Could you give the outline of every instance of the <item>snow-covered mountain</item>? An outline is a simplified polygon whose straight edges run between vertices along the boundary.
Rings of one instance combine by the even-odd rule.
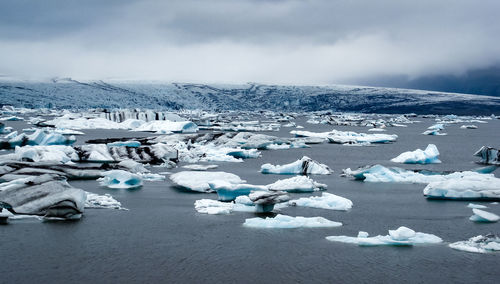
[[[6,80],[0,81],[0,105],[12,105],[18,107],[52,107],[73,109],[78,108],[126,108],[173,109],[236,110],[312,111],[325,110],[357,112],[390,113],[414,113],[459,114],[500,114],[500,98],[496,97],[427,91],[402,89],[337,85],[321,86],[283,86],[254,84],[238,85],[171,83],[119,81],[80,81],[69,79],[60,79],[44,82]]]

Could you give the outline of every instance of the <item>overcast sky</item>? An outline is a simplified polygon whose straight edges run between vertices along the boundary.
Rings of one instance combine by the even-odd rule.
[[[500,0],[420,0],[366,1],[348,0],[276,0],[272,1],[256,0],[175,1],[95,0],[0,0],[0,74],[28,78],[73,77],[83,79],[142,79],[172,81],[241,83],[252,82],[287,84],[323,84],[354,82],[360,78],[403,75],[415,78],[420,76],[442,74],[459,74],[469,69],[481,68],[500,63]]]

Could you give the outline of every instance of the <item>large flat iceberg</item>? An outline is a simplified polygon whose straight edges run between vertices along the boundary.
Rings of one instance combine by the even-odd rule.
[[[358,237],[340,236],[329,236],[325,238],[330,241],[347,243],[356,244],[360,246],[380,246],[384,245],[399,246],[408,246],[424,244],[434,244],[441,243],[442,239],[432,234],[418,232],[406,227],[402,226],[395,230],[389,230],[389,234],[384,236],[380,235],[373,237],[369,237],[368,233],[364,232],[359,232]]]
[[[337,227],[342,226],[342,223],[338,222],[331,221],[322,217],[293,217],[279,214],[274,217],[260,218],[259,217],[246,219],[243,225],[247,227],[260,228],[326,228]]]
[[[436,199],[451,199],[474,200],[500,200],[500,179],[493,176],[493,174],[480,174],[469,172],[464,172],[465,174],[440,181],[431,182],[424,188],[423,193],[427,198]]]
[[[121,170],[110,170],[112,171],[107,171],[103,173],[103,177],[97,180],[101,186],[105,186],[109,188],[126,188],[131,189],[141,187],[143,184],[141,176],[136,174],[131,173],[127,171]]]

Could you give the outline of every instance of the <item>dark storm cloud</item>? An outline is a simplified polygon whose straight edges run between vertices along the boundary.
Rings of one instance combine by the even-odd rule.
[[[138,79],[241,82],[254,81],[285,83],[327,83],[350,81],[365,77],[402,75],[412,77],[436,74],[459,74],[471,68],[487,67],[500,61],[500,26],[497,22],[500,17],[500,1],[364,1],[348,0],[326,1],[222,1],[69,1],[3,0],[0,6],[0,73],[35,77],[46,76],[72,76],[90,78],[116,77]]]

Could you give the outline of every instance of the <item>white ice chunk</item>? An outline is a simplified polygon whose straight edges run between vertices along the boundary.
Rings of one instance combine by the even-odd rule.
[[[181,167],[184,168],[195,171],[204,171],[217,168],[219,166],[217,165],[204,165],[196,164],[193,164],[189,165],[185,165]]]
[[[321,196],[317,196],[305,197],[294,200],[289,201],[289,204],[293,206],[299,206],[315,208],[334,210],[338,210],[345,211],[351,209],[353,205],[352,201],[346,198],[329,193],[323,192]]]
[[[497,222],[499,219],[500,221],[500,216],[496,215],[497,214],[492,213],[482,210],[475,208],[472,209],[472,210],[474,214],[469,218],[471,221],[478,222],[488,222],[486,223]]]
[[[194,191],[203,192],[214,192],[210,187],[209,183],[219,180],[223,180],[229,183],[236,184],[240,184],[246,182],[238,176],[234,174],[225,172],[214,172],[192,171],[183,171],[170,175],[170,178],[177,186]]]
[[[468,252],[479,253],[486,253],[500,251],[500,237],[493,235],[488,235],[484,236],[480,235],[479,236],[473,237],[466,241],[461,241],[449,244],[450,247],[454,249]]]
[[[146,131],[169,134],[170,133],[194,133],[198,131],[198,126],[194,123],[190,121],[173,121],[163,120],[161,121],[151,121],[143,124],[137,128],[134,129],[134,131]]]
[[[115,209],[126,210],[126,209],[122,207],[121,203],[115,199],[109,194],[107,194],[101,195],[89,192],[86,192],[86,195],[85,208],[109,209]]]
[[[269,190],[273,190],[291,192],[310,192],[323,190],[327,188],[327,185],[316,182],[309,177],[305,176],[296,176],[291,178],[279,180],[271,184],[267,185]]]
[[[488,207],[483,205],[471,203],[470,203],[466,206],[469,208],[484,209],[488,208]]]
[[[264,218],[252,218],[246,219],[243,225],[248,227],[261,228],[314,228],[318,227],[322,228],[333,227],[337,227],[342,226],[342,223],[338,222],[331,221],[322,217],[294,217],[278,214],[274,218],[270,217]]]
[[[134,174],[126,171],[120,170],[110,170],[112,171],[107,171],[103,173],[103,177],[98,179],[101,186],[105,186],[111,188],[130,188],[128,189],[136,188],[142,186],[142,179],[140,175]]]
[[[281,165],[273,165],[268,163],[261,166],[261,172],[265,174],[300,174],[304,175],[313,174],[321,174],[325,175],[330,174],[333,172],[329,167],[314,160],[304,155],[301,159],[289,164]]]
[[[493,174],[480,174],[472,172],[462,172],[460,176],[456,173],[443,176],[444,177],[449,177],[443,180],[429,183],[425,188],[423,192],[426,197],[440,199],[454,199],[477,200],[500,200],[500,179],[493,176]]]
[[[325,238],[330,241],[348,243],[357,244],[361,246],[379,246],[383,245],[404,246],[408,246],[422,244],[432,244],[441,243],[442,239],[432,234],[423,233],[414,231],[406,227],[402,226],[396,230],[389,230],[389,235],[384,236],[380,235],[373,237],[368,237],[368,234],[366,232],[362,232],[358,233],[358,237],[340,236],[329,236]]]
[[[418,149],[414,151],[405,152],[401,154],[395,158],[391,159],[392,162],[410,164],[425,164],[442,163],[439,159],[439,152],[437,148],[434,144],[429,144],[425,150]]]

